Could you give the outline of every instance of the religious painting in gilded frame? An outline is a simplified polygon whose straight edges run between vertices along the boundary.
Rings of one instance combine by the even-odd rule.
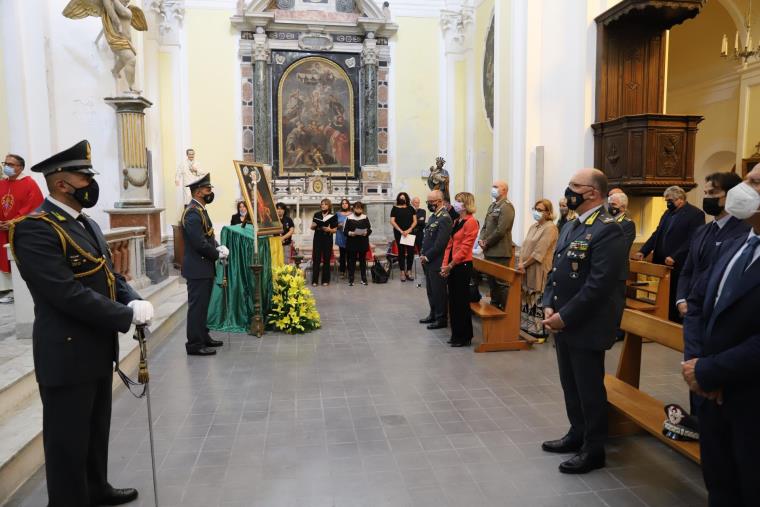
[[[242,195],[248,211],[249,216],[253,216],[253,206],[254,178],[257,173],[261,178],[255,186],[257,192],[256,201],[258,228],[258,236],[276,235],[282,233],[282,225],[277,215],[271,189],[267,180],[263,164],[240,161],[233,161],[240,185]]]
[[[309,56],[295,61],[284,72],[279,82],[277,93],[277,122],[278,176],[303,176],[319,168],[328,176],[355,176],[355,138],[354,89],[350,78],[341,66],[326,57]]]

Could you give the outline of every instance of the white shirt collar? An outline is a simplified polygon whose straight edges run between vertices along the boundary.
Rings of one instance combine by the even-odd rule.
[[[51,196],[47,196],[47,200],[58,207],[69,215],[76,220],[81,213],[75,210],[69,206],[57,200]]]
[[[600,209],[603,205],[604,204],[600,204],[600,205],[588,210],[578,217],[579,224],[580,223],[584,223],[588,217],[590,217],[596,210]]]
[[[204,203],[203,203],[198,200],[194,198],[192,198],[192,201],[194,201],[201,206],[202,209],[205,209],[205,207]]]
[[[725,216],[719,219],[714,220],[714,221],[721,230],[727,223],[730,220],[731,216],[730,214],[726,214]]]

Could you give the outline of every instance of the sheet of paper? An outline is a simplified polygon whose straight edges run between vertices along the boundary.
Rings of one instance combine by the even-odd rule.
[[[409,246],[413,246],[415,245],[416,235],[410,234],[409,233],[406,237],[402,236],[400,242],[403,245]]]
[[[367,229],[363,228],[358,228],[354,230],[355,235],[360,236],[366,236],[367,232]]]

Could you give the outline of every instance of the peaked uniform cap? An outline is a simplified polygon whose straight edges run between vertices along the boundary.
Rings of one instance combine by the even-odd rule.
[[[210,173],[206,173],[195,180],[191,182],[185,186],[193,190],[199,187],[212,186],[210,180]]]
[[[91,175],[99,174],[92,169],[91,154],[90,144],[87,140],[83,140],[70,148],[60,152],[38,163],[31,167],[31,171],[41,173],[45,176],[62,171],[75,172]]]

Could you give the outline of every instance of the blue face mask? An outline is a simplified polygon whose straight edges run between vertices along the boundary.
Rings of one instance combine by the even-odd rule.
[[[11,177],[15,176],[16,172],[15,170],[12,166],[8,165],[4,165],[3,168],[3,172],[6,176]]]

